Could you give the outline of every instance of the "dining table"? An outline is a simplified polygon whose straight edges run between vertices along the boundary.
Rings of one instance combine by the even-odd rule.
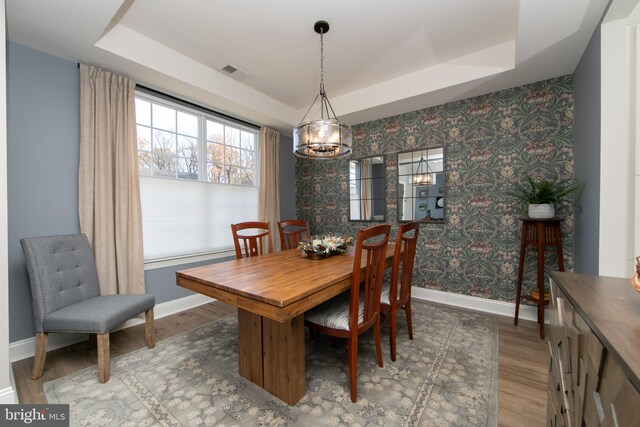
[[[305,258],[296,248],[252,257],[221,262],[175,272],[177,285],[237,307],[238,325],[238,366],[239,374],[290,405],[294,405],[305,395],[305,364],[304,313],[310,309],[349,289],[354,265],[354,248],[350,245],[345,253],[318,260]],[[393,262],[394,244],[388,243],[385,264],[387,269]],[[364,258],[362,265],[366,265]]]

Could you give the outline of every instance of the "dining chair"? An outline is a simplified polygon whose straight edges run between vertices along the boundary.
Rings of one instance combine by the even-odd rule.
[[[373,327],[378,366],[383,368],[380,339],[380,299],[387,247],[391,226],[386,224],[381,224],[359,231],[356,241],[350,291],[341,294],[327,301],[305,313],[305,325],[312,330],[334,337],[346,339],[349,369],[351,400],[356,403],[357,397],[357,372],[358,336]]]
[[[43,375],[49,333],[87,333],[96,335],[98,359],[98,374],[100,383],[106,383],[110,377],[110,350],[109,337],[110,331],[141,313],[145,312],[146,342],[148,348],[154,348],[153,311],[156,297],[149,294],[133,294],[101,295],[100,287],[93,253],[86,235],[82,234],[26,238],[20,240],[27,266],[33,303],[34,319],[36,334],[36,349],[32,371],[32,379],[38,379]]]
[[[391,361],[396,361],[396,321],[397,311],[400,307],[405,310],[409,339],[413,341],[413,335],[411,319],[411,293],[414,261],[419,233],[420,221],[399,224],[395,246],[392,270],[390,280],[384,280],[382,286],[380,312],[389,314],[389,332]]]
[[[251,221],[235,224],[231,224],[231,228],[233,236],[236,258],[239,259],[260,255],[273,252],[273,246],[269,222],[263,222]]]
[[[310,238],[309,226],[307,220],[287,220],[278,222],[279,232],[282,250],[295,249],[301,241],[305,239],[309,240]]]

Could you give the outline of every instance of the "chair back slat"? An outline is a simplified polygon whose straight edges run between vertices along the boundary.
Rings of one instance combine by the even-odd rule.
[[[304,220],[287,220],[278,222],[279,232],[281,244],[281,249],[284,250],[292,249],[296,248],[301,241],[310,239],[310,235],[308,222]]]
[[[360,231],[357,237],[354,258],[354,265],[352,277],[349,322],[350,329],[353,331],[357,330],[359,325],[363,325],[374,322],[380,311],[380,300],[383,274],[387,248],[391,226],[386,224],[381,224]],[[359,308],[361,298],[363,305],[363,317],[359,322]],[[362,265],[363,259],[365,263],[364,270]],[[362,291],[362,299],[360,294]]]
[[[390,288],[390,301],[392,304],[396,302],[405,302],[410,297],[415,257],[419,233],[420,223],[417,221],[413,222],[400,224],[397,234]],[[400,288],[399,294],[398,287]]]
[[[231,224],[231,228],[233,236],[236,258],[239,259],[255,256],[273,252],[273,244],[271,239],[270,224],[266,222],[254,222],[246,222],[235,224]]]

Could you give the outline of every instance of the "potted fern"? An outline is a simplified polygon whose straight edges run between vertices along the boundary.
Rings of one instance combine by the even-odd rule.
[[[510,193],[515,197],[528,205],[528,214],[529,218],[538,219],[545,219],[554,217],[555,213],[555,206],[565,201],[569,201],[576,206],[569,197],[582,188],[582,184],[571,180],[553,182],[548,180],[534,181],[529,175],[527,178],[527,185],[517,184],[515,189]]]

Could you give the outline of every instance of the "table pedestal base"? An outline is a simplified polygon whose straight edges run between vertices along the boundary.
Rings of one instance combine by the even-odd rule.
[[[304,336],[304,315],[300,315],[288,321],[278,322],[242,309],[238,309],[239,357],[239,374],[290,405],[294,405],[305,395],[305,359]]]

